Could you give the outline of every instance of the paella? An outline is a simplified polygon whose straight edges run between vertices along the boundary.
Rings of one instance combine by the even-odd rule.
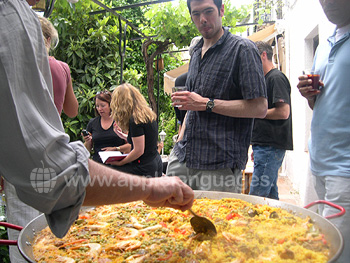
[[[96,207],[82,212],[65,237],[61,239],[57,238],[46,228],[36,235],[33,247],[36,262],[95,262],[99,263],[116,262],[189,262],[194,263],[217,262],[243,263],[264,262],[327,262],[329,258],[329,244],[322,233],[314,224],[310,218],[303,218],[281,208],[258,204],[253,204],[236,198],[224,198],[220,200],[204,199],[196,199],[192,208],[195,212],[210,219],[215,224],[218,234],[214,237],[194,232],[190,223],[191,213],[168,208],[152,208],[141,202]]]

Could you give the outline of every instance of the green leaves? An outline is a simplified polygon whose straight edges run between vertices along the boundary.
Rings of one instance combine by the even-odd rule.
[[[178,48],[182,48],[189,45],[192,38],[198,34],[197,30],[191,21],[189,13],[187,7],[186,1],[181,0],[178,2],[170,2],[152,6],[149,11],[145,13],[145,17],[149,20],[149,27],[142,28],[143,32],[147,32],[153,35],[157,35],[156,40],[164,42],[167,40],[171,40]]]
[[[50,18],[58,31],[60,39],[59,45],[53,54],[56,58],[65,62],[70,66],[73,83],[74,91],[79,103],[79,114],[76,118],[70,119],[62,113],[62,120],[66,131],[70,136],[72,141],[81,139],[80,130],[86,127],[89,120],[95,116],[94,109],[94,97],[97,91],[108,89],[119,82],[120,68],[119,47],[119,25],[117,17],[107,14],[102,14],[91,16],[89,12],[97,9],[95,4],[87,0],[81,0],[76,5],[75,11],[65,4],[66,1],[56,1],[54,12]]]
[[[9,254],[9,247],[7,246],[0,246],[0,254],[1,262],[6,263],[10,263]],[[0,227],[0,239],[8,240],[7,229],[5,227],[1,226]],[[1,195],[0,198],[2,198]]]
[[[79,103],[79,113],[77,117],[72,119],[62,114],[62,120],[66,131],[70,136],[72,140],[81,140],[80,132],[82,128],[86,128],[88,121],[95,116],[94,109],[94,97],[97,91],[106,89],[110,90],[114,86],[120,84],[121,65],[120,34],[119,21],[117,17],[107,12],[99,14],[89,15],[93,11],[102,10],[102,8],[89,0],[81,0],[75,4],[75,9],[71,8],[67,1],[56,1],[54,9],[50,19],[58,31],[60,39],[59,45],[53,53],[56,58],[65,62],[70,66],[73,83],[74,91]],[[160,4],[149,5],[117,11],[147,36],[156,36],[153,40],[167,43],[170,39],[169,51],[188,47],[192,38],[200,34],[191,20],[185,0]],[[152,93],[158,101],[158,74],[155,70],[153,77],[154,81],[153,90],[147,91],[147,73],[142,53],[142,40],[133,40],[141,36],[128,26],[126,33],[126,42],[123,38],[121,47],[126,49],[123,67],[123,81],[128,82],[139,88],[147,100]],[[165,153],[168,153],[172,146],[171,136],[176,133],[175,128],[175,116],[170,97],[163,92],[163,73],[179,66],[184,63],[180,53],[163,54],[165,69],[159,73],[159,100],[160,116],[159,129],[167,132],[167,140],[165,144]],[[228,0],[225,3],[225,15],[223,19],[223,25],[234,25],[249,13],[244,9],[231,8]],[[104,0],[103,3],[109,7],[125,6],[140,2],[140,0]],[[158,48],[154,43],[147,52],[152,53]],[[126,22],[122,21],[122,31]]]
[[[134,86],[137,87],[139,87],[141,83],[141,79],[143,76],[143,74],[138,72],[137,70],[131,69],[127,69],[123,71],[123,77],[125,82],[129,83]]]
[[[142,27],[143,32],[154,35],[157,35],[156,40],[164,42],[169,39],[179,49],[186,47],[188,47],[193,37],[198,36],[199,33],[191,19],[188,9],[186,0],[181,0],[178,2],[169,2],[157,5],[153,5],[150,10],[145,13],[145,17],[149,20],[149,25]],[[224,1],[225,9],[223,20],[223,26],[228,26],[232,28],[231,32],[240,31],[242,29],[236,29],[235,26],[237,22],[247,17],[249,13],[246,6],[243,6],[239,9],[232,7],[230,0]]]

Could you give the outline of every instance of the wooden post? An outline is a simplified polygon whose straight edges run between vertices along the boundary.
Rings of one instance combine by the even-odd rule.
[[[164,62],[163,58],[157,58],[157,60],[155,62],[156,66],[155,64],[156,69],[158,72],[164,69]]]

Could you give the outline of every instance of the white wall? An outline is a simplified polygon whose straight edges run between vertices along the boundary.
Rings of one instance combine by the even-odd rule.
[[[292,103],[293,132],[294,150],[287,152],[285,160],[285,172],[292,182],[295,190],[299,192],[301,198],[302,204],[306,204],[316,198],[313,189],[310,185],[311,176],[309,166],[309,159],[307,143],[310,133],[310,125],[312,116],[312,112],[307,105],[306,99],[301,96],[297,88],[298,78],[304,69],[311,68],[313,57],[313,38],[319,34],[319,43],[323,43],[334,30],[335,26],[328,21],[322,9],[318,0],[298,0],[291,3],[290,9],[285,16],[286,22],[286,26],[285,33],[286,37],[285,41],[286,45],[286,74],[290,81],[292,89],[291,95]]]

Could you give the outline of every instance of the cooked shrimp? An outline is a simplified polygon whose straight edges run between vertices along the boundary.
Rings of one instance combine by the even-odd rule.
[[[82,244],[78,246],[73,247],[69,248],[72,250],[79,249],[82,247],[89,247],[89,251],[86,253],[91,257],[96,258],[100,254],[102,250],[102,246],[100,244],[96,243],[89,243],[85,244]]]
[[[207,258],[210,253],[211,253],[210,244],[208,241],[205,241],[203,242],[195,248],[194,254],[200,257],[201,258]]]
[[[127,258],[126,259],[127,262],[134,263],[140,263],[144,261],[148,256],[149,255],[145,255],[135,254],[137,255],[133,255]]]
[[[159,224],[152,226],[139,230],[143,232],[152,231],[163,228],[163,226]]]
[[[138,236],[139,235],[139,231],[135,229],[131,228],[122,227],[118,232],[118,234],[116,236],[121,239],[126,240],[132,239]]]
[[[75,263],[75,260],[73,258],[67,257],[59,256],[56,258],[56,262],[63,263]]]
[[[140,224],[139,222],[135,217],[131,216],[130,219],[131,222],[136,229],[140,229],[144,228],[144,225]]]
[[[149,249],[152,251],[157,251],[159,249],[159,245],[157,244],[154,244],[150,245]]]
[[[113,247],[120,250],[126,251],[133,250],[139,248],[142,244],[142,242],[137,240],[127,240],[125,241],[121,241],[114,245]]]
[[[244,220],[232,220],[228,221],[231,222],[229,223],[235,226],[246,226],[248,225],[248,221]]]
[[[278,256],[275,252],[269,251],[268,250],[268,254],[263,254],[259,255],[258,259],[264,261],[268,261],[273,262],[276,258]]]
[[[107,211],[104,213],[100,213],[99,212],[98,217],[102,219],[104,218],[115,217],[116,214],[120,214],[117,212],[112,212],[108,213]]]
[[[228,241],[231,242],[236,242],[234,243],[239,242],[244,240],[244,239],[229,232],[222,232],[223,237]]]
[[[149,213],[148,214],[145,219],[147,220],[145,221],[148,221],[156,219],[158,216],[158,214],[153,211]]]
[[[94,231],[102,230],[101,229],[106,227],[110,225],[109,224],[104,222],[98,222],[98,223],[91,225],[87,225],[83,227],[87,228],[91,230]]]
[[[90,256],[96,258],[101,253],[102,247],[100,244],[96,243],[89,243],[83,246],[88,246],[90,249],[88,253]]]

